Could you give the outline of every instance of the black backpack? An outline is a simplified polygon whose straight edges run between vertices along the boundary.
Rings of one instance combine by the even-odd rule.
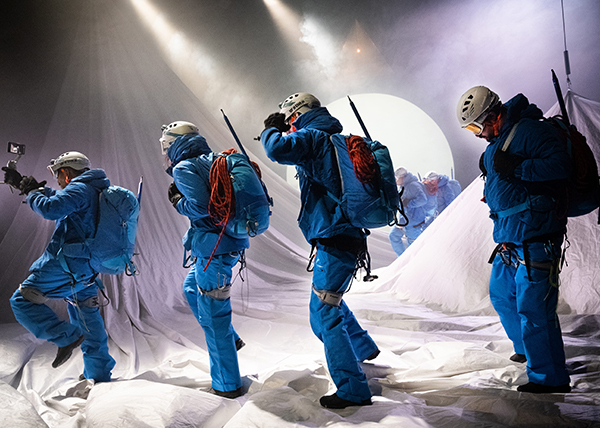
[[[572,171],[567,184],[567,217],[575,217],[587,214],[593,211],[600,206],[600,181],[598,173],[598,167],[594,155],[587,142],[586,137],[579,132],[574,125],[568,125],[561,116],[557,115],[550,118],[543,118],[545,122],[550,124],[557,129],[562,141],[563,141],[571,158],[572,167]]]

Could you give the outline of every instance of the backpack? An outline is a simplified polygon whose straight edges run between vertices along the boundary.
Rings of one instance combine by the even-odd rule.
[[[133,255],[139,214],[139,202],[134,193],[127,189],[113,185],[100,191],[95,234],[91,238],[84,239],[83,248],[81,243],[67,244],[60,245],[62,255],[81,258],[83,254],[90,258],[90,266],[98,273],[118,275],[124,272],[129,275],[136,274],[136,269],[131,259]],[[83,232],[77,224],[71,222],[80,235],[84,238]],[[65,268],[64,258],[61,262]]]
[[[594,155],[587,142],[586,137],[579,132],[574,125],[568,125],[561,116],[554,116],[550,118],[544,118],[544,121],[550,124],[557,129],[562,141],[563,141],[571,158],[571,163],[572,171],[567,184],[567,217],[575,217],[587,214],[599,207],[600,203],[600,184],[598,172],[598,167]]]
[[[236,152],[234,148],[220,153],[211,153],[208,158],[212,162],[210,173],[211,199],[209,205],[209,213],[215,224],[223,227],[224,233],[235,238],[253,237],[266,231],[269,226],[272,202],[265,185],[260,176],[260,170],[256,164],[250,161],[246,155]]]
[[[397,213],[400,209],[399,195],[396,183],[393,164],[387,147],[377,141],[371,141],[355,135],[346,136],[339,134],[334,134],[329,137],[336,152],[339,175],[341,182],[341,195],[337,197],[328,191],[328,195],[339,204],[344,214],[352,225],[359,228],[369,229],[398,224]]]

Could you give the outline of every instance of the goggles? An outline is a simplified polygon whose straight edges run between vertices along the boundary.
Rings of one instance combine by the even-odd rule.
[[[159,140],[159,141],[161,145],[162,154],[166,156],[167,150],[171,145],[173,142],[179,135],[171,133],[167,131],[166,131],[168,127],[167,125],[162,125],[160,130],[164,133],[163,134]]]
[[[60,170],[60,166],[58,165],[56,165],[56,159],[51,159],[50,161],[50,165],[47,166],[48,171],[49,171],[54,178],[56,178],[59,170]]]
[[[474,121],[470,124],[469,124],[464,128],[470,131],[476,135],[480,135],[483,131],[484,126],[483,123],[478,123]]]
[[[481,115],[476,119],[472,122],[464,127],[466,129],[472,132],[478,137],[483,131],[487,121],[489,125],[494,122],[489,119],[495,119],[500,116],[496,112],[492,111],[488,111]]]

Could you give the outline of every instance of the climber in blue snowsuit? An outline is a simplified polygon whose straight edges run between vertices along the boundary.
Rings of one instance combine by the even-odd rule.
[[[366,250],[366,236],[364,231],[351,225],[345,218],[339,205],[327,194],[327,190],[340,196],[340,180],[334,148],[329,135],[341,132],[343,127],[313,95],[305,93],[297,93],[288,98],[281,106],[281,113],[274,113],[265,120],[265,128],[260,137],[267,155],[272,160],[281,164],[295,165],[298,172],[301,195],[301,208],[298,220],[299,226],[306,239],[316,250],[313,275],[313,289],[310,300],[310,324],[315,335],[323,342],[329,372],[337,388],[336,394],[322,397],[320,402],[324,407],[335,408],[371,404],[371,393],[359,362],[375,358],[380,351],[367,332],[362,328],[342,298],[343,293],[349,289],[357,264],[357,260]],[[293,132],[283,135],[290,128],[289,123],[293,124]]]
[[[402,194],[402,201],[405,208],[405,213],[409,223],[405,226],[393,226],[388,236],[393,249],[399,257],[422,233],[427,214],[426,211],[427,197],[424,186],[415,175],[409,172],[403,167],[399,167],[395,172],[397,184],[405,189]],[[406,235],[406,245],[402,238]]]
[[[427,198],[427,203],[425,207],[427,217],[424,225],[424,229],[428,227],[431,223],[461,192],[461,187],[458,181],[450,178],[446,175],[430,171],[424,178],[423,183],[425,187]]]
[[[565,362],[565,356],[559,321],[556,311],[557,306],[561,250],[567,222],[564,192],[570,171],[570,158],[555,129],[550,125],[540,121],[543,113],[521,93],[502,105],[498,96],[487,88],[479,86],[471,89],[461,98],[458,108],[459,123],[489,143],[479,163],[485,178],[484,198],[490,209],[490,216],[494,223],[493,239],[498,245],[491,260],[493,264],[490,282],[490,299],[514,348],[513,361],[527,362],[528,383],[518,387],[518,391],[536,393],[570,392],[570,381]]]
[[[38,338],[55,343],[59,348],[52,366],[56,368],[68,360],[73,350],[80,346],[83,352],[84,368],[83,377],[100,382],[111,381],[111,372],[116,362],[109,354],[106,333],[98,302],[98,290],[97,273],[91,267],[87,258],[61,257],[60,250],[63,244],[83,242],[82,233],[88,238],[95,233],[99,193],[111,184],[102,169],[90,169],[89,158],[78,152],[66,152],[53,161],[49,168],[56,177],[61,189],[57,191],[45,186],[46,181],[39,183],[31,176],[20,179],[13,172],[5,171],[10,177],[4,181],[21,182],[18,186],[27,197],[27,202],[33,210],[44,218],[56,222],[55,230],[43,255],[32,264],[29,275],[11,297],[10,301],[16,320]],[[68,303],[69,322],[61,320],[46,303],[49,299],[65,299]]]
[[[168,193],[169,199],[179,214],[186,216],[190,219],[190,226],[183,240],[185,250],[190,252],[193,262],[183,285],[185,296],[196,318],[204,331],[209,355],[213,392],[217,395],[228,398],[236,398],[243,394],[237,355],[237,350],[244,345],[232,326],[232,310],[230,300],[230,293],[233,267],[237,264],[244,250],[250,246],[248,237],[242,239],[234,238],[224,233],[220,239],[221,228],[215,225],[208,212],[211,193],[210,182],[210,171],[212,163],[208,156],[212,152],[204,137],[198,133],[198,128],[189,122],[179,121],[163,127],[163,135],[160,140],[163,150],[170,163],[167,173],[173,177],[174,181],[171,185]],[[217,248],[212,259],[210,258],[215,248]]]

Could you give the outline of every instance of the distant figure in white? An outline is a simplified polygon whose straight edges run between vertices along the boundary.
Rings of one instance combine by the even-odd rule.
[[[424,228],[428,227],[431,223],[461,192],[461,187],[458,181],[450,178],[446,175],[437,173],[434,171],[430,171],[426,175],[423,181],[427,195],[427,204],[426,206],[427,216]]]
[[[389,234],[389,239],[393,249],[398,256],[402,255],[405,250],[417,239],[424,229],[424,226],[427,214],[426,207],[428,200],[424,184],[420,182],[418,178],[403,167],[399,167],[395,172],[396,182],[399,188],[404,188],[403,192],[400,190],[402,201],[408,221],[407,225],[403,227],[399,226],[394,226]]]

